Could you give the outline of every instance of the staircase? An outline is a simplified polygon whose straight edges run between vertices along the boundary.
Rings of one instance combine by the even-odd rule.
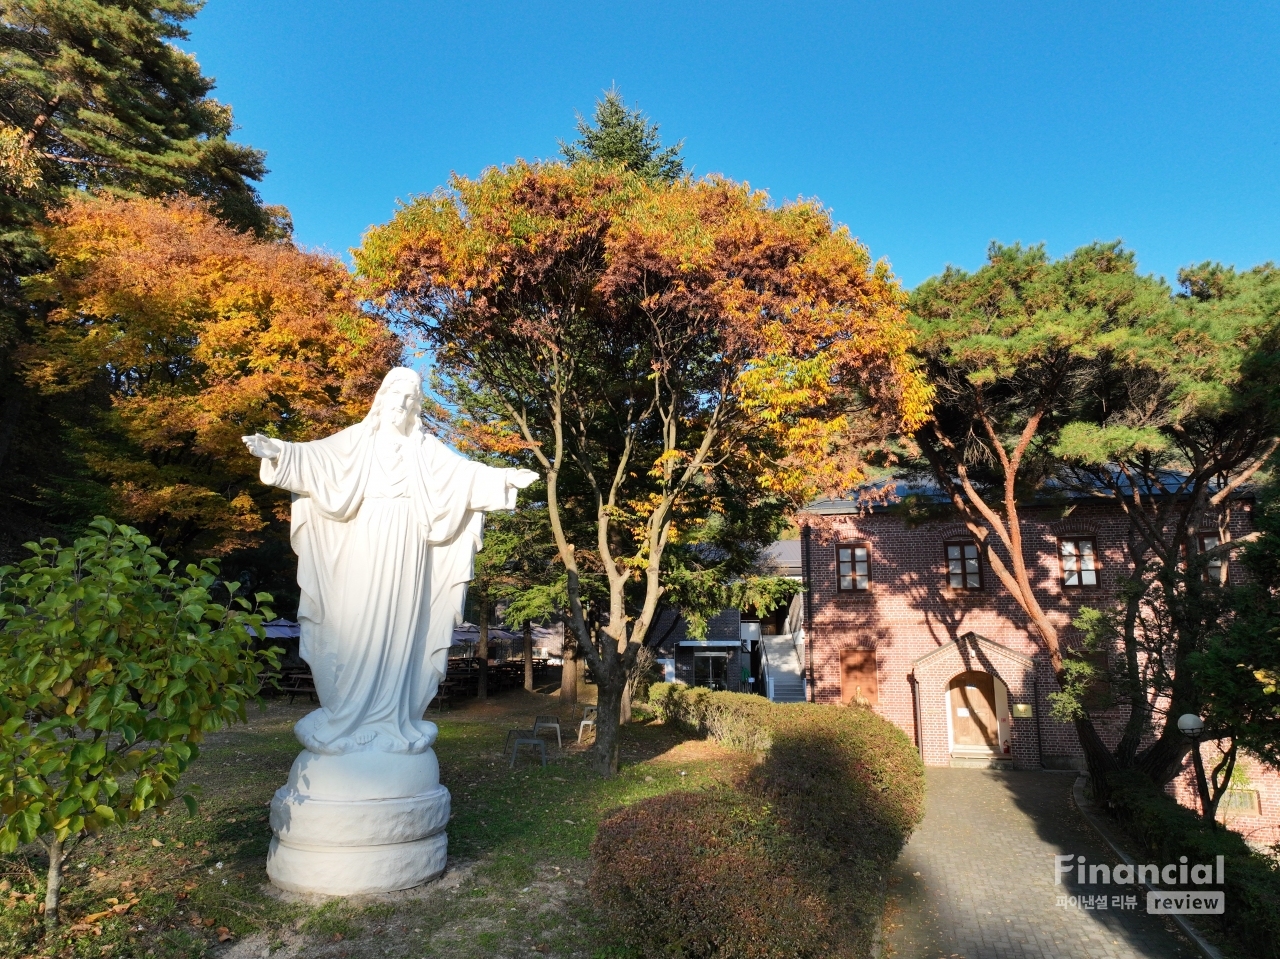
[[[994,754],[968,754],[951,752],[949,764],[952,768],[971,768],[1013,771],[1014,765],[1011,757],[998,756]]]
[[[761,637],[767,695],[771,701],[783,703],[806,701],[806,687],[802,665],[792,634]]]

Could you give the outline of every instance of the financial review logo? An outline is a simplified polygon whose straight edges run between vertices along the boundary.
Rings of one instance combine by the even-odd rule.
[[[1187,887],[1220,887],[1224,881],[1224,856],[1218,855],[1214,863],[1190,863],[1184,855],[1177,863],[1155,864],[1128,864],[1089,863],[1084,856],[1066,854],[1054,856],[1055,885],[1064,885],[1064,878],[1073,879],[1078,887],[1104,887],[1100,890],[1091,889],[1088,893],[1058,897],[1058,904],[1071,908],[1105,908],[1108,898],[1108,887],[1142,885],[1147,887],[1147,912],[1157,914],[1223,914],[1225,910],[1225,895],[1220,889]],[[1136,907],[1136,897],[1111,896],[1112,901],[1122,908]]]

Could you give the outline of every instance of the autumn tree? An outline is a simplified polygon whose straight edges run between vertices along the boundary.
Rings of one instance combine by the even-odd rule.
[[[41,486],[76,466],[64,453],[76,447],[76,436],[65,427],[80,398],[40,393],[23,374],[22,359],[37,337],[42,305],[29,303],[22,295],[21,280],[49,266],[37,231],[48,210],[85,191],[117,195],[165,197],[182,194],[203,198],[215,216],[236,229],[272,237],[288,231],[288,218],[282,209],[264,207],[253,185],[265,172],[262,152],[232,141],[232,112],[210,96],[214,81],[202,73],[196,59],[175,44],[187,37],[184,26],[202,6],[188,0],[0,0],[0,498],[0,530],[13,508],[46,515],[50,508]],[[94,511],[87,504],[66,525],[77,529]]]
[[[861,449],[895,427],[913,428],[924,412],[928,394],[912,373],[901,289],[888,270],[812,201],[773,207],[765,195],[724,179],[653,182],[616,165],[518,163],[452,185],[403,208],[390,223],[370,231],[355,258],[371,292],[434,350],[436,363],[484,386],[496,399],[545,476],[549,520],[567,580],[570,625],[597,678],[600,710],[594,761],[606,776],[617,771],[619,722],[627,675],[663,601],[669,547],[730,499],[781,495],[801,504],[823,485],[844,490],[861,478]],[[596,616],[582,602],[579,569],[592,552],[608,587]],[[559,490],[571,476],[590,490],[586,516],[571,516]],[[574,528],[590,528],[593,540],[577,540]]]
[[[399,360],[400,343],[377,318],[363,312],[343,264],[330,257],[302,251],[286,240],[263,241],[225,226],[203,201],[93,198],[81,197],[55,212],[41,234],[53,262],[50,270],[28,281],[28,296],[50,306],[39,328],[38,345],[24,355],[25,376],[44,394],[65,393],[78,401],[76,436],[86,488],[105,491],[101,509],[140,527],[165,552],[219,557],[262,546],[267,537],[287,550],[287,497],[256,481],[257,462],[243,453],[240,435],[258,432],[298,441],[324,436],[361,418],[383,374]]]

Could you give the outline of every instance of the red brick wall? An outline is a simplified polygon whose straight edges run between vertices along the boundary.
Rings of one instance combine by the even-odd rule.
[[[968,668],[994,673],[1009,688],[1009,702],[1032,704],[1033,718],[1012,720],[1012,759],[1021,767],[1078,765],[1083,754],[1073,727],[1050,717],[1047,696],[1058,688],[1038,632],[990,569],[983,568],[984,588],[975,591],[951,590],[946,579],[945,541],[969,537],[963,523],[933,522],[909,527],[899,515],[882,510],[862,515],[823,516],[807,528],[807,633],[814,698],[821,702],[840,702],[840,653],[847,648],[877,649],[879,697],[878,710],[921,744],[927,764],[947,764],[950,755],[945,698],[948,680]],[[1082,638],[1071,623],[1082,606],[1105,606],[1115,599],[1119,576],[1129,571],[1125,541],[1128,520],[1114,504],[1083,502],[1068,510],[1030,509],[1021,514],[1025,556],[1036,558],[1030,564],[1033,589],[1066,648],[1078,647]],[[1067,588],[1062,585],[1058,556],[1059,537],[1093,537],[1100,565],[1098,588]],[[867,591],[837,591],[836,546],[849,543],[867,543],[871,551],[871,585]],[[1128,709],[1119,707],[1094,717],[1100,732],[1110,746],[1118,739]],[[970,632],[991,642],[952,645]],[[917,660],[946,646],[947,651],[917,669]],[[921,729],[918,734],[913,681],[918,691]],[[1243,532],[1249,520],[1236,511]]]
[[[1218,818],[1256,847],[1266,849],[1280,842],[1280,776],[1248,755],[1241,755],[1232,782],[1233,788],[1257,793],[1258,805],[1257,813],[1240,810],[1219,808]],[[1180,774],[1166,787],[1166,791],[1181,804],[1198,812],[1200,807],[1193,766],[1189,756]],[[1221,755],[1211,743],[1202,746],[1202,757],[1208,773],[1214,767]]]

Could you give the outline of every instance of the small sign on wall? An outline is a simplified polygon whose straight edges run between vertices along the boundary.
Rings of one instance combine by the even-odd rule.
[[[968,718],[970,714],[969,709],[965,707],[956,707],[956,716],[963,718]]]
[[[1017,718],[1031,718],[1033,715],[1033,708],[1031,704],[1012,704],[1012,717]]]

